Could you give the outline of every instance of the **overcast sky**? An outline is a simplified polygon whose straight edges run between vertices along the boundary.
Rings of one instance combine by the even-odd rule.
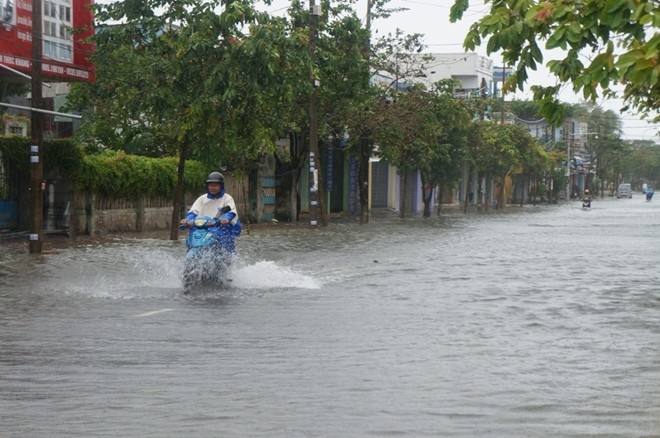
[[[424,51],[438,53],[459,53],[464,51],[462,44],[470,25],[488,11],[488,5],[484,5],[482,0],[471,1],[470,9],[465,13],[461,22],[452,24],[449,20],[449,12],[454,0],[392,0],[389,4],[393,7],[405,7],[407,11],[397,13],[387,20],[378,20],[372,23],[372,27],[376,35],[392,32],[399,28],[406,33],[420,33],[425,35],[424,42],[429,47]],[[643,139],[660,141],[659,137],[654,137],[660,125],[650,125],[643,121],[633,114],[621,114],[623,125],[623,137],[629,139]],[[529,72],[530,78],[529,84],[541,84],[551,76],[544,68],[537,72]],[[579,102],[580,98],[574,94],[571,87],[567,85],[563,87],[560,96],[562,101],[573,103]],[[599,105],[606,110],[612,110],[618,113],[621,106],[621,101],[600,101]],[[289,2],[288,0],[275,0],[269,11],[284,13]],[[358,12],[363,18],[366,14],[366,8],[367,0],[362,0],[358,5]],[[531,92],[515,94],[517,99],[531,99]],[[489,56],[497,65],[501,65],[501,58],[494,54]],[[477,48],[476,52],[483,56],[487,56],[484,48]],[[544,62],[557,57],[556,53],[545,56]]]

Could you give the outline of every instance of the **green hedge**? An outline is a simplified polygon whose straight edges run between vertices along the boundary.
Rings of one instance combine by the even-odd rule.
[[[176,175],[178,159],[173,157],[161,158],[152,158],[127,154],[123,152],[108,151],[93,155],[85,155],[81,146],[69,139],[44,140],[44,172],[55,167],[59,168],[62,177],[71,181],[76,189],[97,192],[114,198],[159,197],[173,197],[176,181]],[[29,154],[30,140],[22,137],[7,136],[0,138],[0,152],[6,166],[12,166],[20,173],[29,172]],[[187,160],[184,176],[184,189],[198,191],[203,188],[208,170],[199,161]]]

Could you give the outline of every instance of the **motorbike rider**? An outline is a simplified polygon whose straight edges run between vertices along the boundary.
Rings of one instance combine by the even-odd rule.
[[[206,193],[200,196],[195,200],[185,218],[180,221],[181,226],[192,227],[194,219],[198,216],[205,216],[219,218],[219,225],[211,230],[224,249],[226,249],[229,254],[233,253],[235,248],[235,240],[241,233],[242,227],[237,212],[235,202],[231,195],[225,192],[224,181],[224,176],[219,172],[216,171],[209,174],[206,181]],[[222,211],[227,207],[231,208],[226,213]]]
[[[583,198],[582,196],[583,205],[590,206],[592,200],[590,191],[587,187],[584,191]]]

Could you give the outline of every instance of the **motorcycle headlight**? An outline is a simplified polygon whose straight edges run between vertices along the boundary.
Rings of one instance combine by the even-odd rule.
[[[196,218],[193,222],[196,227],[202,227],[206,225],[207,219],[200,218]]]

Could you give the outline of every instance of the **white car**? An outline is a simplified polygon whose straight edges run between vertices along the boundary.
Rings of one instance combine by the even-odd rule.
[[[632,198],[632,193],[631,184],[629,183],[623,183],[618,186],[618,187],[616,195],[617,198]]]

